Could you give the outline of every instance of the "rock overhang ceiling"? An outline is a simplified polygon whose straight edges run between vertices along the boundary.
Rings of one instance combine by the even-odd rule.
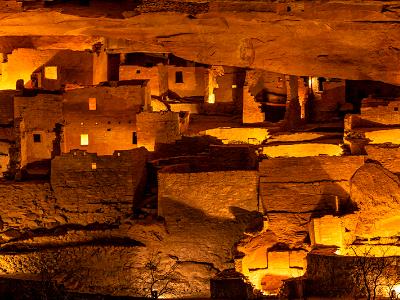
[[[194,15],[176,11],[122,13],[126,17],[114,18],[106,15],[94,16],[57,8],[38,9],[19,12],[2,13],[0,21],[0,48],[2,52],[10,52],[13,48],[26,47],[82,50],[91,48],[93,44],[100,41],[105,44],[109,51],[130,52],[170,52],[185,59],[208,64],[256,68],[287,74],[375,80],[400,85],[400,23],[398,2],[366,1],[354,4],[350,1],[335,2],[331,1],[321,3],[316,1],[294,2],[285,2],[286,11],[268,11],[265,5],[270,3],[258,1],[242,3],[241,10],[230,5],[241,1],[225,1],[217,5],[212,1],[207,12]],[[96,6],[92,6],[91,12],[96,12]]]

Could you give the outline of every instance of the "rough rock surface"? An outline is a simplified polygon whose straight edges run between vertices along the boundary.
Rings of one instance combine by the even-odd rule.
[[[369,79],[400,84],[400,30],[398,6],[382,1],[366,1],[355,3],[351,1],[327,2],[307,1],[300,5],[297,1],[288,1],[280,6],[276,3],[253,1],[218,2],[214,1],[206,13],[203,8],[200,14],[187,16],[187,11],[172,8],[167,12],[148,12],[155,9],[142,9],[140,14],[125,19],[111,18],[105,14],[101,19],[72,10],[65,14],[62,10],[46,9],[23,12],[2,13],[0,23],[0,52],[9,53],[13,48],[21,47],[21,39],[16,43],[13,36],[32,36],[28,44],[25,38],[23,43],[25,47],[84,49],[91,49],[92,44],[100,40],[110,49],[130,52],[137,51],[171,52],[186,59],[211,64],[258,68],[276,72],[297,75],[313,75],[351,79]]]
[[[400,182],[397,176],[396,176],[384,168],[376,164],[368,163],[358,169],[351,181],[351,198],[357,205],[361,211],[369,212],[375,210],[380,214],[389,212],[400,209],[400,192],[399,188]]]
[[[378,164],[371,163],[367,163],[359,168],[352,178],[350,186],[350,195],[352,200],[357,206],[359,210],[358,214],[359,218],[358,224],[359,226],[358,231],[363,232],[363,231],[372,233],[371,230],[374,230],[377,225],[384,220],[399,216],[400,212],[400,181],[398,177]]]

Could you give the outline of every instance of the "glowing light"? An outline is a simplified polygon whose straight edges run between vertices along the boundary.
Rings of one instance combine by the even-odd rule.
[[[208,99],[208,103],[212,103],[211,104],[215,103],[215,94],[209,94]]]
[[[96,110],[97,108],[96,102],[96,98],[89,98],[89,110]]]
[[[80,144],[81,146],[85,146],[89,145],[89,141],[88,134],[81,134],[80,137]]]
[[[57,80],[58,78],[57,70],[57,66],[46,66],[45,69],[45,78],[48,79],[53,80]]]
[[[397,285],[396,284],[393,288],[393,291],[395,291],[396,295],[400,294],[400,284]]]

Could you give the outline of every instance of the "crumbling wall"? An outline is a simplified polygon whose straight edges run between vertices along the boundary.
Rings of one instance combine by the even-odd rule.
[[[14,97],[14,113],[16,134],[19,145],[21,159],[20,164],[22,168],[29,163],[51,159],[54,155],[55,148],[58,147],[57,142],[56,124],[63,124],[62,107],[62,96],[54,94],[38,94],[37,96],[31,97]]]
[[[169,143],[173,143],[181,138],[180,133],[180,122],[179,113],[171,112],[143,112],[137,115],[138,147],[144,147],[150,151],[154,151],[157,145],[158,144]]]
[[[65,120],[63,153],[66,153],[73,149],[79,149],[97,153],[100,155],[110,155],[116,150],[127,150],[136,148],[134,137],[136,130],[136,114],[140,112],[145,104],[145,85],[125,85],[114,87],[93,87],[71,90],[64,93],[63,114]],[[88,134],[88,145],[81,145],[81,134]],[[89,107],[89,101],[95,101],[95,109],[90,111]]]
[[[282,74],[255,69],[253,70],[248,70],[246,76],[246,83],[250,88],[250,93],[260,100],[263,100],[267,102],[280,103],[286,103],[286,91],[285,76]]]
[[[8,60],[3,66],[3,72],[0,83],[1,89],[15,89],[17,79],[23,79],[26,86],[31,86],[31,77],[32,73],[37,73],[39,87],[50,90],[57,90],[63,85],[68,83],[72,84],[85,85],[93,84],[93,60],[92,53],[88,52],[65,50],[41,50],[22,48],[14,50],[11,54],[7,56]],[[53,77],[50,80],[46,74],[45,66],[51,66],[58,67]]]
[[[350,130],[360,128],[376,128],[383,127],[400,124],[400,115],[399,111],[400,105],[400,101],[390,101],[382,99],[368,98],[363,100],[361,110],[361,114],[346,115],[345,130]]]
[[[370,125],[377,127],[384,125],[396,125],[400,124],[400,101],[389,101],[369,98],[364,100],[361,109],[361,117],[363,121],[367,121],[373,123]]]
[[[317,77],[312,77],[312,87],[314,91],[314,96],[312,104],[313,106],[313,120],[318,121],[328,121],[335,117],[339,117],[339,110],[341,106],[345,104],[346,96],[346,90],[345,81],[341,80],[331,81],[326,81],[322,83],[323,87],[323,91],[317,91],[318,83]]]
[[[52,167],[51,182],[27,182],[13,183],[5,182],[0,184],[0,199],[4,205],[0,210],[0,237],[4,240],[20,237],[22,233],[37,229],[44,228],[50,229],[61,225],[72,224],[86,225],[96,223],[104,223],[113,224],[127,215],[131,214],[134,206],[140,199],[140,194],[143,189],[145,180],[147,152],[143,149],[137,149],[130,151],[124,151],[114,156],[98,156],[80,151],[62,155],[52,160]],[[91,168],[95,162],[95,169]]]
[[[355,115],[347,115],[345,119],[345,131],[344,142],[350,145],[351,153],[354,154],[365,154],[366,150],[365,146],[368,144],[388,144],[390,143],[396,145],[400,144],[399,134],[400,116],[399,110],[400,106],[400,101],[394,100],[391,101],[383,99],[367,98],[362,101],[361,114]]]
[[[5,125],[11,125],[13,124],[14,116],[14,103],[13,98],[16,94],[15,91],[0,91],[0,124]]]
[[[99,156],[81,151],[73,151],[55,158],[52,162],[51,177],[51,185],[58,204],[68,215],[69,222],[78,223],[82,222],[89,223],[97,222],[106,223],[111,223],[131,213],[132,209],[140,200],[140,192],[143,191],[146,174],[146,167],[147,151],[142,148],[133,150],[116,152],[113,156]],[[85,214],[81,214],[84,210]]]
[[[129,65],[121,65],[119,69],[119,80],[149,80],[149,86],[151,90],[151,95],[160,96],[165,93],[168,89],[168,83],[166,71],[166,67],[162,65],[158,65],[153,67],[149,67]]]
[[[31,74],[36,71],[40,70],[42,66],[52,59],[58,52],[57,50],[42,50],[28,49],[22,48],[20,49],[15,49],[11,54],[7,55],[7,62],[2,65],[3,69],[0,84],[1,89],[15,89],[17,80],[23,79],[25,84],[31,80]]]
[[[265,116],[263,112],[261,110],[261,105],[258,101],[257,103],[255,97],[250,93],[249,88],[248,86],[244,86],[243,89],[243,109],[242,116],[244,125],[245,124],[257,123],[261,123],[265,121]]]

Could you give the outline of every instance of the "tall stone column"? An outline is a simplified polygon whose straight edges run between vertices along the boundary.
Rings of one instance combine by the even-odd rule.
[[[293,129],[297,127],[301,122],[301,109],[299,101],[298,92],[298,77],[293,75],[285,75],[285,80],[287,92],[287,97],[285,117],[285,125],[284,125],[286,129]]]

